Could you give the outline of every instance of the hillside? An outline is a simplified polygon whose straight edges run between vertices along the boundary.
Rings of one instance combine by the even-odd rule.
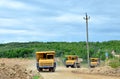
[[[23,57],[23,58],[27,57],[31,57],[35,56],[35,52],[38,51],[40,51],[53,50],[57,52],[56,56],[58,57],[64,55],[69,54],[73,54],[77,55],[82,58],[85,59],[87,59],[86,46],[86,42],[27,42],[23,43],[15,42],[10,42],[12,43],[0,44],[0,56],[1,58],[5,57],[10,58],[14,58]],[[112,58],[111,51],[114,50],[115,50],[115,52],[120,54],[120,41],[114,40],[116,41],[112,41],[98,42],[91,42],[89,43],[90,49],[90,57],[99,57],[104,60],[105,58],[105,53],[108,52],[110,58],[111,56]]]

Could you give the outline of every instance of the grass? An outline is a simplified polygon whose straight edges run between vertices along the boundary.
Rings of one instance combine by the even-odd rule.
[[[34,78],[32,79],[39,79],[41,77],[36,75],[32,77]]]
[[[113,58],[115,59],[111,59],[109,63],[109,66],[113,67],[111,68],[116,68],[120,67],[120,58]]]

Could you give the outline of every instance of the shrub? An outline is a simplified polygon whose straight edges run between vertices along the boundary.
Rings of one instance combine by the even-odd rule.
[[[120,67],[120,58],[113,58],[115,59],[111,59],[109,63],[109,66],[113,67],[111,68],[116,68]]]

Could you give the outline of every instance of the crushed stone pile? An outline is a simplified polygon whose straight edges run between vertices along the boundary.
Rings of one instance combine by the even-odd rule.
[[[87,68],[82,68],[71,71],[74,73],[78,73],[89,74],[98,74],[102,75],[115,76],[120,76],[120,68],[115,68],[117,69],[112,68],[109,66],[106,66],[102,67],[98,67],[89,69]]]
[[[29,71],[26,69],[17,64],[13,65],[14,66],[9,66],[4,63],[0,63],[0,79],[32,79],[32,71]]]

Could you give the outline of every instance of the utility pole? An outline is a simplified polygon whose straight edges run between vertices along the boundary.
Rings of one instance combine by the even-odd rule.
[[[85,20],[86,20],[86,35],[87,41],[86,42],[87,50],[87,54],[88,66],[90,69],[90,65],[89,58],[90,60],[89,55],[89,46],[88,41],[89,43],[88,38],[88,20],[90,19],[90,15],[89,18],[86,12],[86,16],[82,18]]]

